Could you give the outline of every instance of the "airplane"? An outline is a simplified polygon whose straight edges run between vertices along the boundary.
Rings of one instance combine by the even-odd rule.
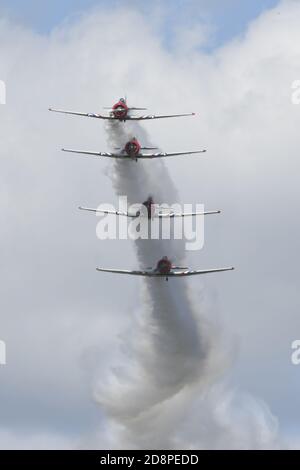
[[[141,150],[155,150],[157,147],[142,147],[137,138],[133,137],[129,142],[127,142],[123,149],[121,148],[115,148],[116,152],[115,153],[105,152],[101,152],[81,151],[70,149],[62,149],[62,151],[66,152],[86,155],[115,158],[124,159],[130,159],[136,161],[136,162],[140,159],[149,159],[167,157],[182,155],[186,155],[204,153],[206,152],[206,150],[166,153],[162,152],[152,153],[142,153]]]
[[[129,113],[132,111],[141,110],[146,110],[146,108],[130,107],[127,104],[126,98],[120,98],[118,102],[111,107],[106,107],[103,109],[109,109],[110,111],[109,115],[103,115],[95,113],[88,113],[71,111],[49,108],[49,111],[61,113],[66,114],[82,116],[121,122],[130,121],[150,120],[155,119],[176,117],[189,116],[194,116],[195,113],[174,114],[166,115],[151,115],[133,116]]]
[[[213,211],[198,212],[184,213],[176,213],[167,209],[162,209],[169,211],[166,213],[156,211],[156,206],[153,200],[152,196],[149,196],[147,200],[142,203],[142,206],[146,207],[147,212],[147,216],[149,220],[155,218],[168,218],[181,217],[203,215],[218,214],[222,211],[219,210]],[[84,207],[80,206],[79,209],[82,210],[97,213],[118,215],[119,216],[124,216],[133,218],[137,218],[144,215],[141,210],[131,214],[127,212],[118,211],[102,210],[91,208]]]
[[[102,272],[107,272],[121,274],[150,277],[164,277],[167,282],[169,277],[181,277],[195,275],[226,271],[233,270],[235,267],[229,267],[212,269],[202,270],[190,270],[186,267],[174,266],[170,259],[166,256],[165,256],[157,262],[156,267],[151,267],[144,270],[127,270],[111,269],[101,268],[97,267],[96,270]]]

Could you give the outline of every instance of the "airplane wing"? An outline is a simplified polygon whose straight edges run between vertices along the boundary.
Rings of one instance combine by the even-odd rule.
[[[184,155],[197,154],[206,152],[205,148],[204,150],[193,151],[183,152],[176,152],[170,153],[160,152],[152,154],[141,154],[137,155],[137,158],[140,159],[146,159],[159,158],[175,156]]]
[[[121,274],[133,275],[137,276],[156,277],[174,277],[178,276],[180,277],[193,275],[198,274],[204,274],[216,272],[226,271],[235,269],[232,266],[227,268],[221,268],[205,270],[185,271],[172,271],[168,274],[164,274],[154,271],[129,270],[108,269],[104,268],[96,268],[97,271]]]
[[[96,270],[101,272],[105,272],[121,274],[133,275],[140,276],[153,276],[154,274],[154,272],[148,271],[130,270],[126,270],[110,269],[101,268],[97,267]]]
[[[117,158],[126,158],[126,156],[122,154],[115,154],[108,152],[97,152],[85,151],[81,151],[70,149],[64,149],[63,147],[62,151],[71,153],[87,155],[92,156],[104,157]]]
[[[101,119],[112,120],[116,119],[112,116],[104,116],[100,114],[94,113],[87,113],[71,111],[57,109],[49,108],[49,111],[54,112],[66,114],[73,115],[88,117],[96,118]]]
[[[184,217],[191,216],[204,215],[217,214],[221,213],[220,209],[215,211],[196,212],[188,213],[170,213],[162,214],[164,213],[159,213],[156,215],[154,215],[154,218],[165,218]]]
[[[119,119],[113,116],[106,116],[96,113],[88,113],[72,111],[49,108],[49,111],[54,112],[72,115],[102,119],[109,120],[119,120]],[[196,114],[194,113],[186,113],[184,114],[162,115],[152,115],[136,116],[132,116],[128,115],[124,117],[124,120],[148,120],[166,118],[176,117],[189,116],[193,116]]]
[[[110,214],[122,216],[133,217],[137,217],[134,215],[130,215],[126,212],[117,211],[103,210],[96,209],[92,208],[83,207],[79,206],[80,211],[81,210],[93,212],[95,213]]]
[[[171,271],[168,275],[168,277],[181,276],[187,276],[203,274],[219,272],[225,271],[234,270],[234,267],[226,267],[224,268],[220,268],[204,270],[198,270],[178,271]]]
[[[107,157],[114,158],[127,159],[132,160],[132,157],[131,157],[125,153],[118,153],[102,152],[82,151],[70,149],[64,149],[63,147],[62,151],[66,152],[86,155],[97,156]],[[166,153],[161,153],[163,152],[152,154],[140,154],[136,156],[136,160],[143,159],[149,159],[166,157],[182,155],[187,155],[191,154],[204,153],[207,151],[205,150],[201,150],[197,151],[184,152]]]
[[[163,115],[151,115],[135,116],[131,116],[129,115],[125,118],[128,120],[149,120],[165,118],[179,117],[188,116],[193,116],[197,113],[183,113],[185,114],[181,114]]]
[[[217,214],[221,213],[220,209],[215,211],[196,212],[188,213],[165,213],[167,214],[159,213],[154,215],[153,218],[165,218],[184,217],[191,216],[204,215]],[[78,209],[81,210],[97,213],[107,214],[111,214],[121,216],[126,216],[132,218],[136,218],[140,215],[138,214],[130,214],[126,212],[119,211],[101,210],[95,208],[91,208],[79,206]]]

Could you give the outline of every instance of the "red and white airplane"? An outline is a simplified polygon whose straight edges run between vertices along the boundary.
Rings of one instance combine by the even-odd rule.
[[[149,115],[135,116],[131,115],[131,111],[146,110],[146,108],[130,107],[127,105],[126,98],[120,98],[118,102],[111,107],[106,107],[103,109],[109,109],[110,111],[109,115],[103,115],[95,113],[86,113],[82,112],[68,111],[57,109],[49,108],[49,112],[50,111],[67,114],[89,117],[108,120],[115,120],[124,122],[128,120],[130,121],[149,120],[155,119],[176,117],[187,116],[191,116],[196,114],[194,113],[175,114],[167,115]]]
[[[167,218],[182,217],[203,215],[218,214],[221,212],[220,210],[200,212],[182,213],[176,213],[167,209],[160,208],[159,206],[155,204],[151,196],[141,204],[146,208],[147,219],[162,218]],[[137,218],[144,215],[143,211],[141,210],[134,213],[123,212],[121,211],[116,211],[97,209],[85,207],[80,206],[79,209],[82,210],[97,213],[118,215],[119,216],[124,216],[133,218]],[[157,211],[157,208],[161,210]]]
[[[164,277],[168,281],[168,277],[181,277],[195,275],[226,271],[233,270],[235,267],[229,267],[212,269],[202,270],[190,270],[186,267],[174,266],[170,259],[166,256],[165,256],[158,261],[156,267],[152,268],[147,268],[144,270],[123,270],[115,269],[97,268],[96,267],[97,271],[106,272],[139,276],[152,277]]]
[[[122,159],[130,159],[136,161],[136,162],[140,159],[149,159],[167,157],[182,155],[186,155],[204,153],[207,151],[205,150],[167,153],[163,152],[151,153],[142,153],[141,150],[155,150],[155,147],[142,147],[138,140],[134,137],[128,142],[127,142],[124,148],[116,148],[117,153],[105,152],[100,152],[82,151],[70,149],[62,149],[62,151],[72,153],[87,155],[102,157],[106,157]]]

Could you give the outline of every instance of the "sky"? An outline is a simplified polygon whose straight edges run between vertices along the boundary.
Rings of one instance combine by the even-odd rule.
[[[150,16],[155,12],[161,17],[161,30],[167,44],[171,44],[177,28],[181,28],[183,20],[186,29],[200,22],[205,22],[212,28],[209,49],[219,46],[224,42],[244,32],[247,24],[265,10],[275,6],[278,0],[255,0],[251,2],[244,2],[240,0],[214,0],[209,2],[205,0],[196,1],[192,0],[168,0],[162,1],[156,0],[150,3],[133,0],[115,0],[111,1],[105,0],[70,0],[46,2],[41,3],[37,0],[29,0],[25,2],[21,0],[6,1],[0,0],[0,9],[6,16],[20,23],[30,27],[42,34],[46,34],[65,21],[74,21],[88,10],[99,6],[103,10],[112,10],[127,5],[135,8]]]
[[[211,432],[197,441],[199,432],[190,412],[178,440],[213,448],[215,435],[218,447],[261,448],[274,445],[299,447],[299,391],[300,369],[290,363],[291,342],[299,336],[298,260],[299,200],[298,124],[300,107],[291,104],[291,83],[300,78],[298,45],[300,9],[298,2],[284,1],[273,8],[275,2],[253,2],[245,9],[244,2],[224,2],[201,2],[155,3],[150,14],[135,1],[108,6],[105,2],[89,2],[54,2],[45,4],[16,2],[0,2],[2,19],[0,23],[0,76],[7,84],[7,104],[1,106],[1,211],[3,218],[0,244],[5,247],[0,270],[0,339],[7,343],[7,365],[0,368],[0,448],[100,448],[114,439],[140,446],[134,432],[142,423],[134,419],[135,429],[123,419],[112,417],[111,410],[117,408],[111,397],[99,398],[98,387],[106,383],[112,370],[126,370],[131,341],[139,337],[140,320],[145,318],[142,280],[113,278],[95,272],[96,264],[133,268],[141,262],[134,245],[128,241],[98,241],[95,234],[97,220],[76,210],[79,205],[97,206],[100,202],[117,203],[114,163],[60,154],[61,147],[108,151],[112,143],[102,122],[49,114],[49,106],[97,113],[125,92],[135,106],[147,106],[151,112],[198,112],[196,119],[146,123],[136,130],[141,137],[167,151],[207,147],[207,157],[171,160],[165,164],[161,185],[175,184],[180,201],[204,203],[208,209],[222,209],[222,215],[205,222],[205,249],[184,254],[191,267],[236,265],[236,272],[188,282],[191,302],[201,321],[218,331],[212,338],[212,354],[222,371],[204,390],[193,395],[193,386],[161,404],[163,421],[157,421],[153,409],[149,407],[149,423],[167,430],[190,401]],[[218,428],[230,429],[231,443],[226,440]],[[148,176],[157,167],[139,163]],[[252,428],[258,435],[257,441],[251,438]],[[119,428],[129,431],[124,440]]]

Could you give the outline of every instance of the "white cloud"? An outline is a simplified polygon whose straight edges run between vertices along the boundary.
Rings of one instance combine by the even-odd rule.
[[[133,10],[96,11],[72,25],[64,25],[45,38],[2,20],[0,28],[0,69],[7,86],[7,104],[1,107],[1,175],[0,204],[3,217],[1,243],[5,248],[1,265],[1,308],[0,337],[7,342],[7,366],[2,371],[4,384],[0,392],[3,426],[10,430],[5,441],[16,447],[23,441],[11,438],[12,427],[18,435],[29,424],[51,436],[58,424],[65,423],[65,442],[74,441],[69,435],[75,422],[79,436],[91,433],[102,416],[91,403],[92,382],[100,374],[104,375],[110,366],[123,360],[122,352],[118,352],[119,337],[132,326],[131,317],[137,306],[140,288],[130,280],[101,276],[93,271],[97,264],[134,267],[137,263],[132,248],[125,242],[100,243],[95,236],[95,219],[76,212],[77,205],[86,203],[114,202],[115,196],[105,172],[111,172],[111,163],[61,154],[58,149],[64,146],[100,150],[107,148],[103,124],[92,120],[51,115],[46,111],[50,105],[96,112],[126,92],[130,101],[138,106],[148,106],[153,111],[199,111],[198,118],[144,124],[152,139],[166,150],[208,147],[207,157],[179,159],[166,162],[184,203],[203,202],[212,209],[223,209],[222,217],[207,221],[205,250],[199,254],[187,255],[191,266],[233,264],[237,266],[236,274],[203,280],[206,298],[212,297],[211,314],[217,310],[227,335],[238,335],[240,354],[235,366],[233,380],[268,402],[278,418],[292,425],[297,421],[299,374],[290,364],[290,345],[300,329],[297,277],[299,190],[298,126],[300,107],[290,104],[291,83],[300,77],[298,50],[300,6],[296,2],[283,2],[279,12],[267,12],[254,22],[244,37],[230,43],[209,56],[194,49],[194,37],[181,49],[167,53],[147,20]],[[191,289],[200,297],[199,281],[190,280]],[[133,34],[132,25],[138,25],[140,36]]]

